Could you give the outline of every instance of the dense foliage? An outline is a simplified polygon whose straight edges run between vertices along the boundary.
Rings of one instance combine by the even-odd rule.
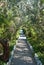
[[[23,28],[26,35],[29,41],[32,45],[35,51],[38,55],[43,64],[44,64],[44,0],[0,0],[0,38],[7,39],[9,40],[10,44],[10,51],[12,49],[14,44],[11,43],[15,42],[16,37],[16,33],[17,31],[20,27],[21,26]],[[2,62],[1,64],[3,65]]]

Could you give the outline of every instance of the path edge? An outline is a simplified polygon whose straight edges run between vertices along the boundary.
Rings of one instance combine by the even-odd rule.
[[[13,50],[11,52],[9,60],[6,65],[10,65],[11,63],[12,57],[13,59],[15,48],[16,50],[16,45],[14,45]],[[16,44],[18,41],[19,40],[16,40]]]
[[[28,40],[27,43],[31,51],[34,55],[35,63],[36,61],[37,65],[42,65],[42,62],[40,61],[38,56],[37,53],[34,53],[34,50],[32,46],[29,42]]]

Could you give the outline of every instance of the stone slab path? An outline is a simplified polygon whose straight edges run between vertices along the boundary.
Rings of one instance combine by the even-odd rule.
[[[36,65],[34,58],[32,55],[31,51],[28,46],[27,43],[26,38],[24,34],[20,34],[20,36],[16,45],[16,50],[15,48],[13,59],[12,57],[10,65]]]

